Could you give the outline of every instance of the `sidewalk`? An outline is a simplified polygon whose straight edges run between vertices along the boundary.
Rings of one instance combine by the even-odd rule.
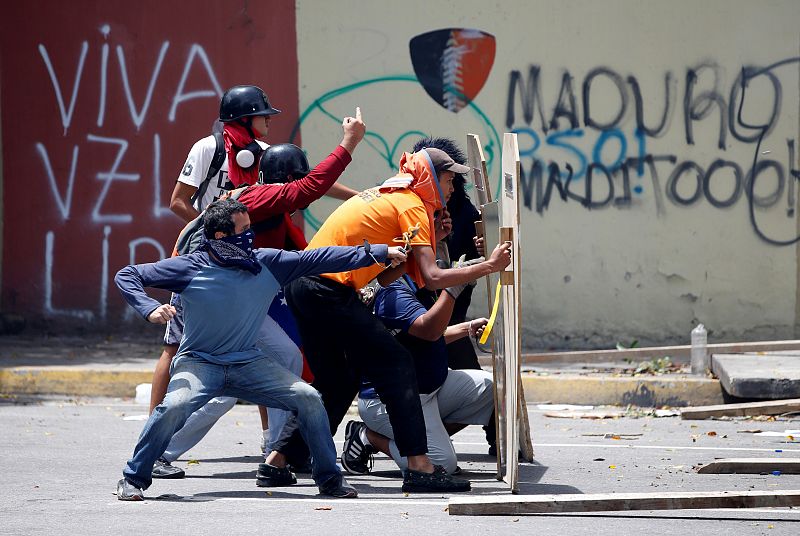
[[[35,340],[23,337],[1,337],[0,342],[0,395],[44,395],[134,397],[136,385],[151,382],[153,368],[162,349],[156,337],[151,341],[142,338],[132,340],[79,337],[63,337]],[[523,365],[522,380],[527,403],[541,402],[589,405],[629,405],[645,407],[708,405],[720,404],[724,402],[719,380],[687,375],[680,367],[656,368],[655,373],[633,373],[639,363],[626,363],[618,358],[608,361],[597,361],[604,358],[602,354],[592,362],[549,362],[539,354],[536,359],[525,359],[529,364]]]
[[[104,339],[93,337],[61,337],[38,339],[15,337],[0,337],[0,395],[25,394],[81,396],[104,396],[130,398],[134,396],[136,385],[150,382],[156,361],[162,350],[157,337],[151,341],[143,339],[122,340],[111,338]]]

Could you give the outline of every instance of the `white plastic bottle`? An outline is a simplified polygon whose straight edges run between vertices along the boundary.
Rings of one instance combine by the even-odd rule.
[[[702,323],[691,331],[691,373],[698,375],[705,375],[709,369],[710,363],[710,358],[707,347],[707,331]]]
[[[148,383],[137,384],[136,388],[135,403],[138,404],[150,404],[151,390],[152,384]]]

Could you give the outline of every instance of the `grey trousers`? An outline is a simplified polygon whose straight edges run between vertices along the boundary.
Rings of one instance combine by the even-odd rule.
[[[444,425],[446,423],[486,425],[493,412],[493,381],[491,372],[480,370],[449,370],[447,378],[442,386],[433,393],[420,395],[421,402],[426,428],[428,448],[428,456],[433,464],[443,466],[448,473],[453,473],[457,466],[457,457],[452,443]],[[390,438],[390,454],[401,470],[407,470],[407,459],[400,455],[394,440],[394,436],[385,405],[378,399],[358,399],[359,416],[370,430]]]

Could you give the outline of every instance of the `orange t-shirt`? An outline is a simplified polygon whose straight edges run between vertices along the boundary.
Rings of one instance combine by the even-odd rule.
[[[431,246],[431,234],[429,218],[422,200],[410,189],[401,189],[383,193],[376,187],[364,191],[344,202],[329,216],[310,242],[307,249],[312,249],[327,246],[359,246],[366,240],[371,244],[404,245],[393,241],[411,228],[419,224],[419,233],[410,241],[410,245],[422,245]],[[385,266],[376,264],[371,266],[346,272],[321,274],[321,275],[357,290],[365,286],[383,270]],[[409,250],[406,270],[415,282],[420,283],[420,275]]]

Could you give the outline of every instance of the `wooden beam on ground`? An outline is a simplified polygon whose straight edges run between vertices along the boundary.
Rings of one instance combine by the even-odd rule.
[[[547,362],[580,363],[605,362],[621,361],[627,359],[634,361],[641,361],[668,356],[674,361],[689,361],[691,349],[690,345],[636,348],[617,350],[597,350],[562,352],[528,353],[522,356],[522,364],[549,363]],[[734,343],[717,343],[708,345],[709,354],[762,352],[771,352],[793,350],[800,350],[800,340],[781,341],[746,342]]]
[[[769,491],[676,492],[668,493],[632,493],[588,494],[488,496],[451,498],[448,510],[450,515],[509,515],[588,512],[644,510],[672,510],[695,509],[789,507],[800,506],[800,490],[775,490]]]
[[[766,415],[778,415],[786,413],[800,412],[800,399],[788,399],[786,400],[769,401],[746,403],[690,407],[681,409],[681,418],[687,420],[698,420],[716,417],[749,416]]]
[[[771,474],[777,472],[781,474],[800,474],[800,458],[732,458],[716,460],[699,468],[697,472],[701,474]]]

